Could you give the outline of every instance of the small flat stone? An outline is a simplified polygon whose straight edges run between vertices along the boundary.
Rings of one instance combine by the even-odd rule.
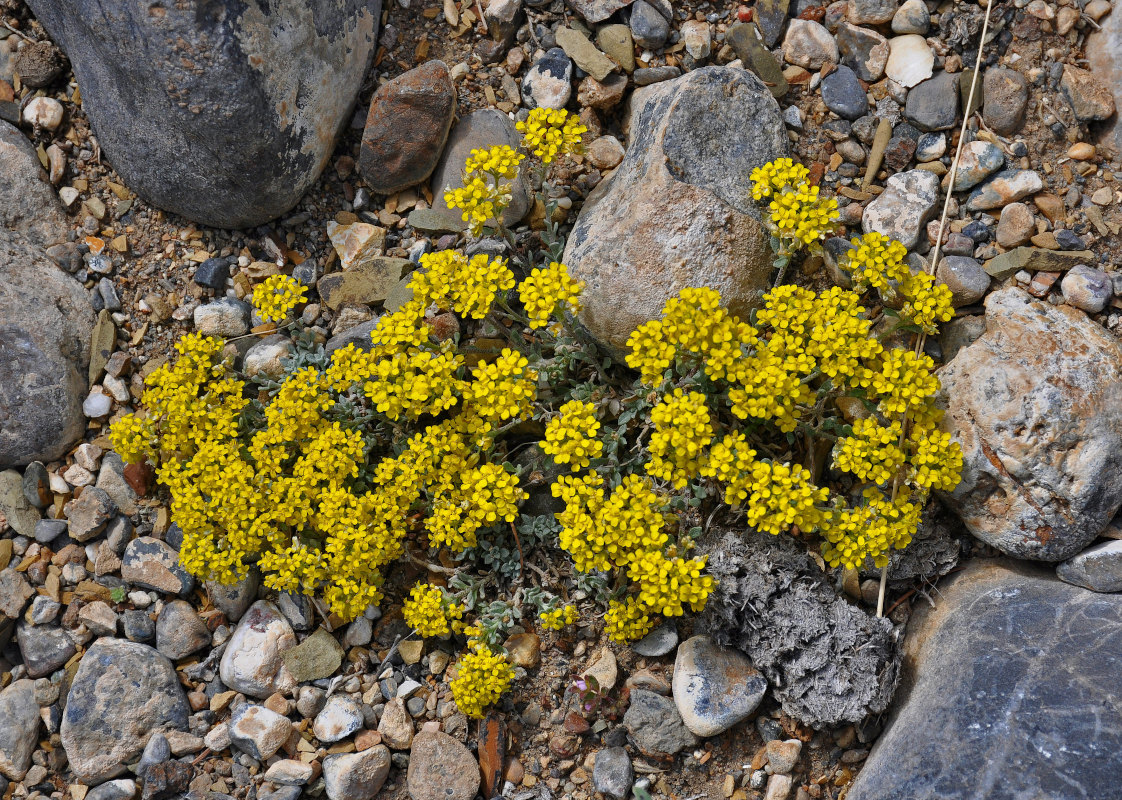
[[[983,100],[982,109],[983,121],[999,135],[1008,136],[1016,134],[1023,125],[1029,98],[1029,89],[1027,79],[1018,71],[1003,67],[991,67],[984,73],[982,91]]]
[[[879,81],[883,77],[889,54],[889,47],[887,39],[874,31],[845,22],[841,22],[835,34],[841,58],[841,63],[851,68],[859,78],[867,82]]]
[[[568,102],[571,96],[572,62],[564,49],[556,47],[547,51],[528,71],[522,80],[521,93],[523,103],[529,108],[541,107],[551,109],[562,109]]]
[[[1006,159],[1003,150],[993,143],[977,140],[963,146],[960,160],[954,184],[954,191],[961,191],[971,188],[1002,168]]]
[[[939,191],[939,178],[933,173],[921,169],[892,175],[888,180],[884,191],[865,208],[862,220],[864,232],[875,231],[900,241],[908,249],[914,248],[919,240],[919,236],[935,212]]]
[[[411,263],[406,259],[383,256],[379,256],[350,271],[333,273],[320,278],[316,285],[324,304],[336,311],[344,305],[365,305],[384,301],[389,291],[401,277],[405,269],[410,267]]]
[[[122,561],[121,576],[126,582],[143,588],[180,595],[187,595],[194,586],[194,578],[181,567],[178,560],[178,552],[164,542],[154,538],[145,536],[134,539],[128,543]]]
[[[1065,272],[1078,264],[1094,260],[1094,254],[1090,251],[1054,251],[1033,247],[1018,247],[985,262],[983,266],[988,273],[999,280],[1004,280],[1020,270],[1035,272]]]
[[[557,44],[574,63],[597,81],[604,81],[610,73],[617,68],[615,63],[597,48],[586,35],[569,27],[559,27],[555,34]]]
[[[228,687],[253,697],[264,698],[278,691],[291,691],[297,684],[283,663],[283,652],[297,645],[295,635],[290,624],[272,603],[262,600],[255,603],[245,614],[228,643],[220,664],[221,679]]]
[[[1000,207],[1035,194],[1043,189],[1043,180],[1039,173],[1033,170],[1006,169],[996,174],[992,179],[975,189],[968,198],[966,206],[969,210],[988,210]]]
[[[868,100],[855,72],[847,66],[840,66],[823,79],[821,85],[822,100],[827,107],[844,119],[855,120],[864,115],[868,107]]]
[[[226,298],[220,299],[197,307],[194,312],[194,323],[197,331],[205,336],[232,337],[243,335],[249,331],[250,306],[242,301]]]
[[[346,695],[332,695],[316,717],[313,726],[313,733],[322,742],[333,743],[349,737],[363,726],[363,716],[361,708],[355,700]]]
[[[928,32],[930,25],[930,14],[924,0],[905,0],[896,11],[893,16],[891,24],[892,31],[897,34],[911,34],[924,35]]]
[[[623,720],[639,750],[646,756],[654,758],[664,758],[672,756],[684,749],[695,746],[700,741],[685,725],[672,699],[639,688],[631,693],[630,704]]]
[[[1122,592],[1122,540],[1110,540],[1095,545],[1059,565],[1056,571],[1057,577],[1068,583],[1097,592],[1110,593]]]
[[[800,19],[792,19],[788,25],[787,33],[783,43],[783,57],[789,63],[815,72],[825,65],[838,63],[840,56],[835,39],[824,26],[812,20]]]
[[[478,762],[468,749],[453,737],[441,732],[422,732],[414,738],[410,754],[406,786],[412,800],[472,800],[479,790],[481,778]]]
[[[331,800],[372,800],[378,795],[388,775],[391,763],[390,751],[384,746],[377,745],[357,753],[331,755],[323,760],[323,774],[327,796]]]
[[[675,626],[670,622],[660,625],[632,646],[632,650],[643,657],[660,657],[672,652],[678,643],[678,635]]]
[[[284,651],[282,657],[285,665],[295,681],[301,683],[329,677],[339,668],[345,654],[343,649],[333,635],[322,628],[318,628],[315,632],[294,648]]]
[[[64,508],[67,519],[69,536],[77,542],[85,542],[97,536],[104,530],[107,523],[117,513],[117,506],[103,489],[87,486],[79,498],[69,501]]]
[[[1027,205],[1018,201],[1005,206],[1002,210],[996,233],[996,240],[999,245],[1006,248],[1013,248],[1027,243],[1036,229],[1034,215]]]
[[[890,51],[885,70],[886,75],[898,84],[910,89],[933,75],[934,53],[922,35],[908,34],[894,37],[888,41]]]
[[[182,600],[176,600],[166,604],[160,612],[156,625],[157,650],[166,657],[174,661],[178,660],[209,646],[211,642],[211,636],[206,626],[189,602]]]
[[[735,23],[726,32],[726,41],[745,65],[763,81],[775,98],[783,97],[788,89],[788,82],[784,76],[782,67],[773,54],[765,47],[755,23]]]
[[[609,747],[597,751],[593,774],[593,786],[596,791],[613,800],[626,800],[630,797],[634,779],[634,772],[630,757],[624,747]]]
[[[268,759],[278,752],[292,734],[293,728],[291,721],[285,717],[263,706],[246,703],[240,706],[232,714],[228,725],[231,743],[254,758],[263,761]]]
[[[1110,276],[1101,270],[1080,263],[1071,268],[1061,281],[1061,288],[1065,302],[1089,313],[1098,313],[1102,311],[1113,294],[1112,282]]]
[[[678,711],[686,727],[697,736],[705,737],[717,735],[750,716],[758,706],[767,689],[767,681],[752,665],[748,658],[737,649],[719,647],[707,636],[694,636],[678,647],[673,676],[673,698]]]
[[[39,725],[39,705],[36,701],[34,691],[35,681],[23,679],[15,681],[0,692],[0,774],[14,781],[21,781],[31,765],[32,756],[36,748]]]
[[[941,70],[928,79],[920,82],[909,90],[904,114],[919,130],[928,131],[946,130],[954,127],[959,109],[957,76]]]
[[[1064,63],[1060,87],[1077,118],[1082,121],[1095,121],[1109,119],[1115,111],[1115,102],[1109,88],[1105,85],[1090,71]]]
[[[970,305],[979,301],[985,296],[990,284],[990,276],[978,261],[973,258],[964,256],[949,255],[940,259],[936,273],[937,280],[950,288],[952,295],[952,302],[955,307]]]

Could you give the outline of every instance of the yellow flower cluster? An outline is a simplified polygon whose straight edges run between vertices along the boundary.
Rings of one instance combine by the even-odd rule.
[[[462,657],[457,666],[457,677],[451,681],[451,688],[456,704],[465,715],[474,718],[482,718],[486,707],[494,703],[508,688],[514,677],[514,670],[504,654],[494,652],[484,643],[477,641],[473,650]]]
[[[670,482],[676,490],[684,488],[688,482],[698,475],[704,463],[704,450],[713,439],[713,430],[706,396],[698,391],[686,393],[680,388],[667,395],[652,409],[651,420],[655,428],[650,440],[649,447],[651,458],[645,466],[647,473],[653,477]]]
[[[482,174],[488,174],[498,178],[513,179],[517,176],[519,163],[526,157],[508,146],[493,146],[488,149],[473,149],[465,163],[464,171],[467,175]]]
[[[609,607],[604,616],[605,632],[613,641],[624,643],[640,639],[652,630],[654,626],[654,622],[645,608],[634,596],[621,600],[609,600]]]
[[[903,284],[901,292],[906,301],[901,311],[901,318],[915,325],[928,334],[938,334],[939,323],[950,321],[954,315],[951,290],[946,285],[936,282],[934,276],[921,272],[914,275],[909,275]]]
[[[558,156],[569,153],[579,153],[582,145],[582,136],[588,129],[574,116],[564,109],[550,109],[538,107],[530,111],[527,120],[516,123],[516,128],[523,136],[523,146],[534,154],[543,164],[548,165]]]
[[[778,238],[809,245],[825,237],[839,217],[836,198],[823,198],[819,196],[819,187],[801,183],[794,187],[789,187],[775,194],[769,205],[771,213],[770,218],[776,229]]]
[[[887,566],[889,549],[901,549],[907,546],[919,524],[923,505],[911,502],[906,493],[901,493],[895,502],[873,488],[865,493],[865,504],[852,508],[842,508],[835,512],[833,522],[823,530],[822,556],[831,567],[858,568],[864,566],[867,559],[872,559],[877,568]]]
[[[585,284],[570,277],[567,266],[558,262],[551,262],[547,268],[534,268],[527,278],[520,283],[518,289],[520,299],[529,318],[529,326],[535,329],[543,327],[566,306],[575,314],[579,307],[578,297]]]
[[[468,224],[468,230],[472,236],[480,236],[489,222],[499,220],[512,199],[512,192],[509,184],[495,185],[484,176],[478,175],[466,180],[462,188],[449,188],[445,191],[444,200],[449,207],[462,210],[461,219]]]
[[[445,546],[456,553],[476,545],[476,533],[481,528],[493,526],[501,521],[512,522],[518,515],[518,503],[526,499],[527,493],[519,488],[517,476],[507,472],[501,464],[489,463],[463,471],[459,486],[435,499],[432,513],[429,518],[430,542],[433,546]]]
[[[700,370],[713,385],[712,397],[725,396],[732,416],[772,423],[781,433],[791,433],[821,411],[830,396],[852,394],[869,399],[880,415],[855,423],[852,434],[836,442],[832,465],[868,485],[881,486],[903,478],[914,503],[921,507],[931,489],[956,485],[962,456],[950,438],[937,431],[933,397],[939,386],[929,357],[904,349],[886,350],[873,335],[858,293],[835,287],[820,294],[786,284],[766,293],[750,327],[721,309],[719,294],[708,289],[687,289],[667,303],[661,318],[641,325],[629,339],[628,363],[649,385],[662,385],[672,370],[686,378]],[[879,509],[876,517],[890,520],[891,535],[853,543],[846,527],[866,511],[841,514],[838,500],[826,488],[815,485],[807,468],[773,459],[759,460],[745,433],[733,430],[717,439],[705,394],[675,388],[653,408],[648,473],[682,489],[697,477],[713,478],[723,487],[725,503],[743,508],[751,525],[775,535],[796,528],[834,538],[837,553],[847,541],[853,556],[881,545],[908,541],[913,514]],[[618,560],[598,555],[602,547],[587,519],[574,511],[582,502],[595,512],[597,494],[572,483],[558,494],[570,502],[562,536],[580,569],[619,566]],[[899,254],[887,243],[870,236],[863,259],[873,264],[872,248],[881,248],[881,262],[889,263]],[[901,445],[904,413],[913,424],[909,438]],[[625,619],[622,605],[615,618]]]
[[[662,317],[642,324],[628,337],[626,361],[631,368],[639,370],[643,381],[651,386],[661,384],[665,372],[681,354],[702,358],[707,375],[713,380],[725,378],[740,357],[743,348],[754,343],[757,331],[720,307],[720,293],[710,288],[686,288],[676,297],[669,299],[664,307]]]
[[[701,574],[708,558],[684,559],[676,556],[668,558],[660,550],[641,552],[628,565],[628,576],[637,586],[639,590],[637,601],[644,610],[670,617],[684,615],[686,605],[696,612],[703,609],[709,595],[716,586],[713,577]]]
[[[541,449],[559,465],[569,465],[572,471],[588,468],[592,458],[599,458],[603,450],[603,443],[596,437],[601,425],[596,419],[595,407],[590,403],[573,400],[561,405],[559,416],[550,420],[545,429],[545,437],[541,443]]]
[[[305,299],[307,288],[287,275],[275,275],[267,278],[255,287],[252,296],[252,302],[260,317],[269,322],[279,322],[285,319],[289,312]]]
[[[685,559],[665,551],[669,538],[666,531],[668,497],[655,492],[649,481],[634,474],[627,475],[605,498],[604,480],[591,472],[582,476],[562,476],[553,484],[553,494],[564,501],[566,508],[556,516],[561,524],[560,544],[572,557],[577,571],[622,569],[632,578],[639,593],[612,604],[605,618],[607,632],[615,641],[626,641],[640,637],[651,629],[651,615],[681,616],[686,605],[699,611],[714,587],[712,578],[701,574],[706,559]]]
[[[421,255],[420,264],[423,269],[414,272],[408,285],[413,293],[413,300],[424,306],[435,304],[442,309],[450,309],[459,314],[475,319],[483,319],[491,308],[499,292],[511,289],[515,284],[513,274],[504,258],[489,259],[486,255],[480,254],[470,258],[454,249]]]
[[[462,618],[464,609],[461,605],[450,602],[440,587],[429,584],[418,583],[410,590],[410,595],[403,605],[402,610],[404,621],[422,637],[441,636],[449,634]]]
[[[905,461],[905,454],[900,447],[902,427],[898,420],[887,426],[881,424],[874,416],[855,421],[852,434],[838,441],[833,450],[834,465],[837,469],[854,474],[862,481],[883,485],[893,478]]]
[[[910,275],[910,271],[904,260],[907,254],[907,250],[902,243],[874,231],[852,239],[851,243],[852,247],[840,263],[841,268],[852,273],[855,287],[860,291],[871,288],[886,292],[889,288],[891,282],[902,282]]]
[[[559,630],[568,625],[572,624],[577,620],[578,616],[576,608],[571,605],[564,605],[548,611],[544,612],[539,615],[539,621],[540,627],[544,630]]]
[[[492,363],[480,363],[474,370],[474,381],[465,390],[465,400],[471,402],[482,418],[492,421],[501,421],[524,418],[529,415],[537,392],[537,372],[528,368],[528,358],[505,347],[498,358]]]
[[[753,199],[757,201],[770,197],[775,193],[787,187],[801,184],[805,182],[809,175],[809,170],[801,164],[795,162],[790,158],[780,158],[752,170],[750,177],[753,183]]]

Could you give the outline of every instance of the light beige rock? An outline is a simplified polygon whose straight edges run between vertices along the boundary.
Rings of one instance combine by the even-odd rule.
[[[1068,559],[1089,545],[1104,529],[1122,504],[1122,350],[1113,336],[1078,309],[1038,301],[1019,288],[1009,288],[990,294],[986,302],[986,332],[962,351],[939,373],[948,410],[943,425],[963,447],[964,465],[961,482],[946,500],[977,538],[1014,557],[1051,561]]]
[[[612,177],[598,185],[585,204],[567,244],[565,260],[574,276],[586,282],[579,319],[597,339],[618,352],[636,326],[659,316],[666,301],[687,287],[713,286],[735,313],[746,314],[768,288],[772,269],[768,236],[760,221],[758,206],[752,201],[749,175],[753,168],[787,153],[787,137],[774,98],[757,77],[741,69],[707,67],[636,92],[632,100],[631,139],[626,155]],[[750,133],[743,128],[745,119],[753,120]],[[737,148],[727,146],[735,137]]]
[[[889,55],[885,70],[887,77],[906,88],[912,88],[933,75],[934,54],[924,37],[917,34],[906,34],[889,39]]]
[[[385,228],[362,222],[347,224],[340,224],[334,221],[329,221],[326,226],[328,237],[339,257],[343,270],[348,270],[369,262],[373,257],[383,255],[386,232]]]

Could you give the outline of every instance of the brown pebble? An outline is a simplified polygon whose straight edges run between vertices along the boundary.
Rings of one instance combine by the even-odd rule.
[[[1094,145],[1084,142],[1078,142],[1070,147],[1066,156],[1075,160],[1085,161],[1094,158],[1096,154],[1096,149]]]

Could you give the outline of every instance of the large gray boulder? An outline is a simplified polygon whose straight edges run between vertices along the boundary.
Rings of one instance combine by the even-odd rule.
[[[28,5],[70,59],[83,96],[83,104],[103,151],[126,184],[149,203],[201,223],[222,228],[242,228],[262,223],[288,211],[320,174],[332,152],[338,131],[347,122],[375,47],[382,0],[274,0],[266,4],[223,0],[150,4],[110,0],[34,0]]]
[[[848,794],[849,800],[938,800],[1113,797],[1122,779],[1122,700],[1118,686],[1118,654],[1122,645],[1122,596],[1098,594],[1062,583],[1037,566],[981,559],[938,585],[936,606],[922,603],[910,621],[904,642],[905,662],[895,713]]]
[[[751,169],[787,154],[787,136],[776,101],[761,80],[745,70],[710,66],[636,92],[633,97],[628,152],[616,172],[589,196],[569,238],[564,260],[575,276],[586,282],[579,319],[595,337],[614,349],[622,348],[631,332],[642,323],[659,316],[665,301],[687,287],[708,286],[718,290],[727,306],[740,315],[747,312],[768,288],[773,259],[758,205],[751,199]]]
[[[947,413],[943,424],[963,447],[964,465],[961,482],[947,500],[947,505],[960,516],[972,534],[1010,556],[1059,562],[1083,550],[1102,532],[1122,504],[1122,349],[1111,334],[1074,307],[1043,302],[1014,287],[990,294],[986,302],[986,332],[940,372]]]
[[[189,707],[171,662],[149,646],[125,640],[102,638],[93,643],[82,658],[68,694],[60,731],[61,740],[74,774],[84,783],[101,783],[124,772],[127,765],[139,758],[151,734],[188,729]]]
[[[89,301],[81,285],[51,262],[42,251],[20,236],[0,231],[0,468],[37,461],[48,462],[61,457],[86,428],[81,406],[86,393],[90,343],[94,317]]]
[[[50,184],[32,145],[19,130],[0,120],[0,173],[4,178],[0,183],[0,229],[6,229],[22,235],[33,244],[44,249],[66,240],[68,223],[57,196]]]

